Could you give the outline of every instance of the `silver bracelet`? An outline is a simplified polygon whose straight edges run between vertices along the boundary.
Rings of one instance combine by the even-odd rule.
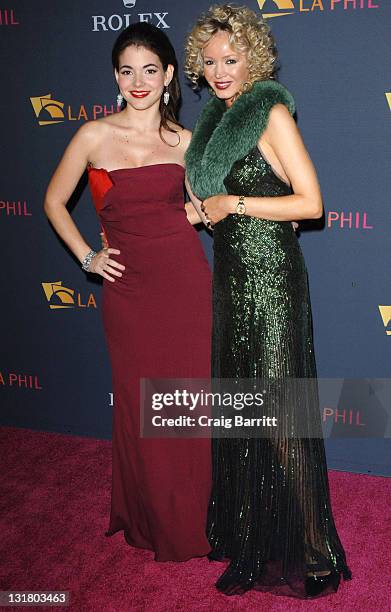
[[[97,254],[94,250],[90,250],[88,254],[85,257],[82,262],[82,269],[87,272],[89,271],[90,265],[92,260]]]

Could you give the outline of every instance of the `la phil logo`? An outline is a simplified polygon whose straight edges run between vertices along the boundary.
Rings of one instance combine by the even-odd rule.
[[[281,16],[291,15],[295,13],[312,13],[320,11],[349,10],[354,10],[377,9],[381,7],[375,2],[379,0],[257,0],[261,11],[267,10],[272,12],[262,12],[262,16],[266,19]],[[275,12],[277,8],[278,12]]]
[[[0,372],[0,385],[8,387],[24,388],[29,389],[38,390],[42,390],[42,387],[39,381],[38,375],[24,374],[17,373],[13,372],[5,373]]]
[[[391,92],[386,92],[385,95],[389,106],[390,112],[391,110]]]
[[[391,323],[391,306],[382,305],[378,305],[383,324],[385,328],[387,328]],[[391,336],[391,329],[386,329],[386,333],[386,335]]]
[[[20,25],[20,24],[15,15],[15,10],[13,9],[0,9],[0,26],[15,26]]]
[[[88,295],[87,300],[83,300],[80,292],[62,285],[62,281],[55,282],[42,282],[43,289],[50,308],[54,310],[61,309],[88,308],[97,308],[96,300],[92,292]]]
[[[40,126],[51,125],[61,123],[65,121],[83,121],[94,120],[101,116],[106,116],[115,113],[114,104],[108,106],[95,104],[91,108],[87,110],[86,106],[82,103],[79,107],[75,108],[60,101],[54,100],[51,93],[45,95],[30,98],[31,103]]]
[[[325,423],[331,420],[334,424],[340,424],[348,426],[365,426],[365,423],[361,422],[360,410],[345,409],[341,410],[331,407],[325,407],[323,411],[322,419],[324,424]]]
[[[373,229],[373,225],[370,225],[368,219],[368,212],[328,211],[327,216],[327,227],[330,228],[347,229],[351,230],[358,229],[370,230]]]
[[[138,17],[138,21],[150,23],[161,29],[168,29],[170,26],[167,21],[168,12],[147,12],[137,13],[135,14],[121,11],[121,13],[116,13],[108,16],[104,15],[93,15],[92,20],[93,24],[92,31],[96,32],[101,31],[118,31],[129,26],[131,22],[136,21],[136,16]],[[137,0],[123,0],[123,9],[131,9],[135,8]]]
[[[0,200],[0,214],[9,217],[14,216],[23,217],[32,216],[32,212],[29,212],[28,206],[26,200],[11,201],[5,200]]]

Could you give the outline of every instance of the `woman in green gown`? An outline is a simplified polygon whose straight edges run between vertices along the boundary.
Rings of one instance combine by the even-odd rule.
[[[246,8],[222,5],[213,7],[199,19],[187,40],[185,72],[195,86],[208,85],[213,96],[200,115],[186,157],[189,194],[214,227],[214,252],[212,378],[263,379],[269,393],[267,399],[281,425],[275,436],[226,438],[213,439],[213,487],[208,516],[208,536],[212,549],[209,559],[229,562],[216,584],[218,589],[227,595],[240,594],[252,588],[300,598],[315,597],[338,590],[341,573],[346,581],[351,575],[332,515],[323,438],[321,431],[316,382],[311,313],[306,266],[291,220],[320,218],[324,212],[316,173],[292,116],[296,109],[290,92],[274,79],[276,53],[269,29],[259,16]],[[281,382],[307,380],[308,384],[299,386],[300,394],[281,394]]]

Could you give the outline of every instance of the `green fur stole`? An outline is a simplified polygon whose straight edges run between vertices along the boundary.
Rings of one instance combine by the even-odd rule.
[[[209,100],[201,113],[194,130],[191,142],[185,156],[186,168],[190,185],[195,195],[202,200],[220,193],[227,193],[223,181],[230,171],[234,163],[245,156],[257,143],[267,124],[270,111],[273,106],[278,103],[285,104],[292,116],[295,111],[294,99],[288,90],[278,82],[271,80],[255,82],[251,91],[242,94],[231,107],[227,108],[224,101],[217,98],[213,98]]]

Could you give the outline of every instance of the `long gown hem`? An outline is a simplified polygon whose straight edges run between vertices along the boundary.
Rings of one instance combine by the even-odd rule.
[[[163,555],[158,553],[151,544],[137,542],[132,538],[129,535],[123,527],[118,527],[116,528],[111,528],[105,532],[105,537],[110,537],[121,531],[123,531],[125,541],[129,546],[143,550],[147,550],[153,552],[155,555],[154,560],[158,562],[186,562],[193,558],[208,556],[211,550],[211,546],[206,546],[204,550],[201,548],[198,552],[194,549],[186,555]]]
[[[215,586],[219,591],[228,596],[237,595],[241,595],[252,589],[258,591],[268,593],[279,596],[287,596],[302,599],[315,599],[337,592],[340,584],[341,578],[345,581],[352,579],[352,574],[349,568],[335,569],[330,570],[333,576],[327,588],[318,595],[314,596],[307,596],[303,590],[302,585],[304,585],[307,574],[303,575],[298,584],[298,588],[293,588],[291,579],[283,577],[276,578],[269,582],[264,581],[266,577],[262,574],[252,583],[241,582],[239,576],[237,582],[231,575],[228,581],[225,574],[229,572],[229,566],[232,559],[226,555],[222,556],[218,556],[212,552],[207,557],[212,561],[224,563],[227,566],[225,571],[217,581]]]

